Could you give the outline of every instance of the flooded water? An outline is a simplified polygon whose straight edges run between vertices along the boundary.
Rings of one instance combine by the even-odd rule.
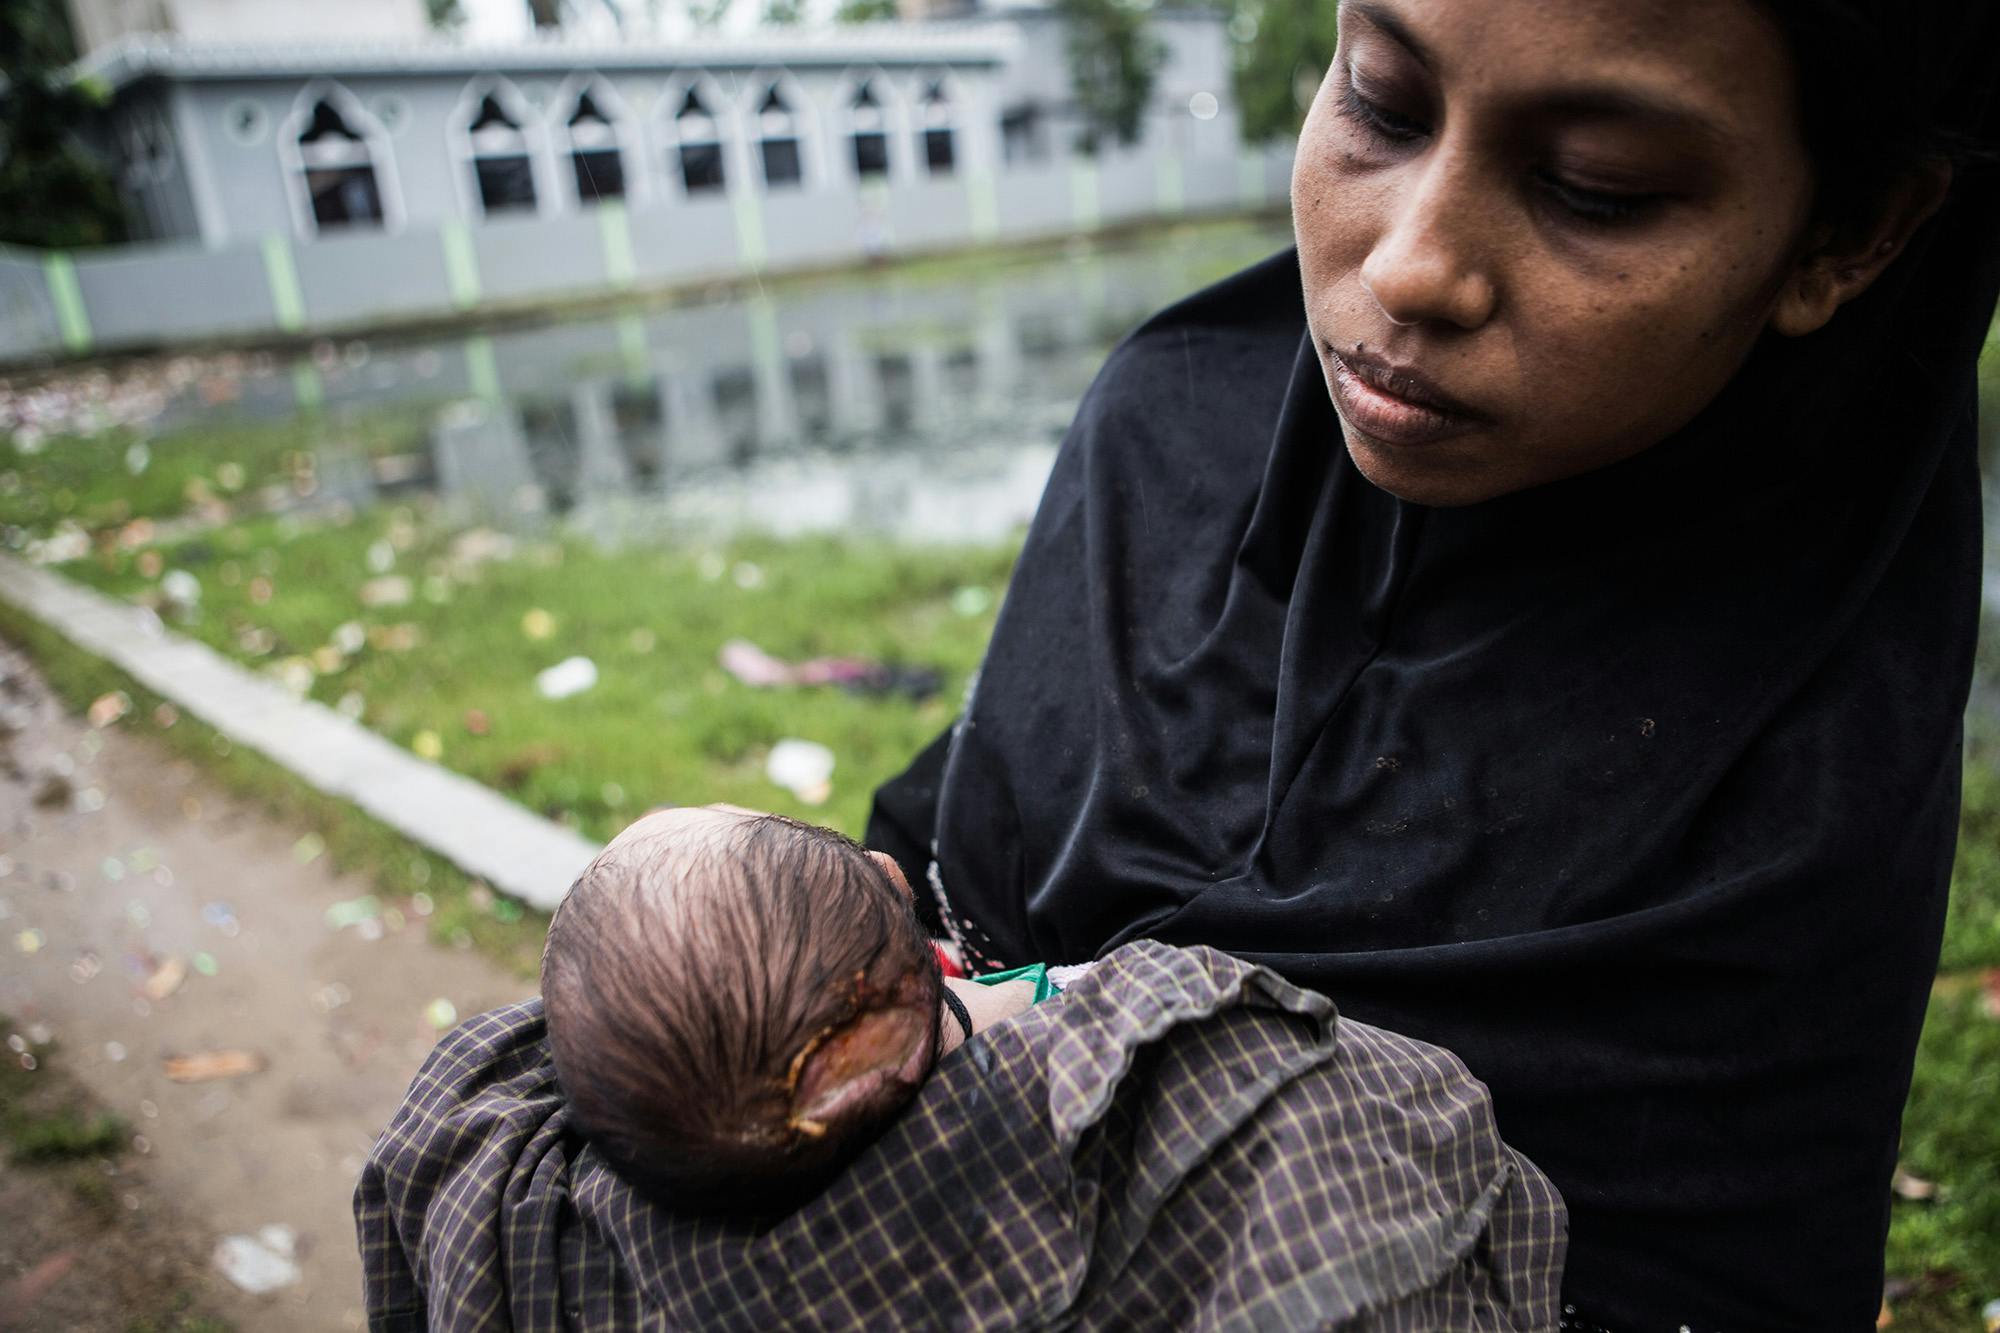
[[[1123,334],[1159,307],[1289,243],[1285,227],[1237,225],[1164,233],[1118,249],[1078,245],[1059,255],[953,264],[762,288],[697,304],[616,313],[431,341],[321,346],[313,357],[243,378],[225,411],[267,419],[309,414],[335,424],[320,444],[320,499],[366,505],[414,491],[431,491],[475,521],[519,528],[558,525],[611,541],[719,535],[749,527],[783,536],[813,531],[863,532],[908,541],[985,542],[1002,539],[1030,519],[1061,435],[1103,357]],[[427,413],[428,448],[389,458],[341,455],[336,424],[346,417],[403,408]],[[158,428],[172,429],[220,409],[191,395],[170,405]]]

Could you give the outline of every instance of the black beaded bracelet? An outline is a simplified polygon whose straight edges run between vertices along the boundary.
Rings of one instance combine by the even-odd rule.
[[[970,1014],[962,999],[947,985],[942,985],[941,994],[945,1006],[961,1027],[964,1041],[969,1041],[973,1033],[973,1026]]]

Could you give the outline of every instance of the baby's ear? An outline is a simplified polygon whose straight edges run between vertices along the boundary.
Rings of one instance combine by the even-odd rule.
[[[913,891],[901,867],[893,857],[882,851],[871,850],[867,853],[888,876],[906,895],[914,897]]]
[[[816,1138],[854,1115],[906,1097],[927,1075],[936,1016],[905,1006],[868,1010],[822,1036],[795,1059],[791,1078],[790,1123],[797,1130]]]

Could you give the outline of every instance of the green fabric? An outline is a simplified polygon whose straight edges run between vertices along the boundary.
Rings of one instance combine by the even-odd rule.
[[[1033,1003],[1038,1004],[1060,993],[1048,977],[1046,964],[1038,962],[1013,969],[972,978],[980,984],[996,985],[1015,980],[1031,980],[1035,987]]]

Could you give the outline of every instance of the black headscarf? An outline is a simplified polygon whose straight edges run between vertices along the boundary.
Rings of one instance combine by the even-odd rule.
[[[1082,404],[1050,482],[961,724],[880,795],[870,837],[931,878],[974,959],[995,966],[1085,960],[1137,936],[1217,946],[1329,993],[1352,1016],[1450,1047],[1492,1088],[1502,1132],[1562,1188],[1574,1220],[1566,1299],[1615,1330],[1872,1327],[1898,1124],[1940,934],[1958,808],[1961,732],[1977,623],[1980,527],[1975,448],[1975,364],[2000,285],[2000,209],[1989,177],[1962,171],[1948,203],[1868,293],[1809,339],[1768,341],[1694,424],[1632,460],[1574,479],[1457,510],[1409,505],[1369,484],[1350,463],[1305,326],[1296,255],[1284,252],[1157,315],[1116,350]]]

